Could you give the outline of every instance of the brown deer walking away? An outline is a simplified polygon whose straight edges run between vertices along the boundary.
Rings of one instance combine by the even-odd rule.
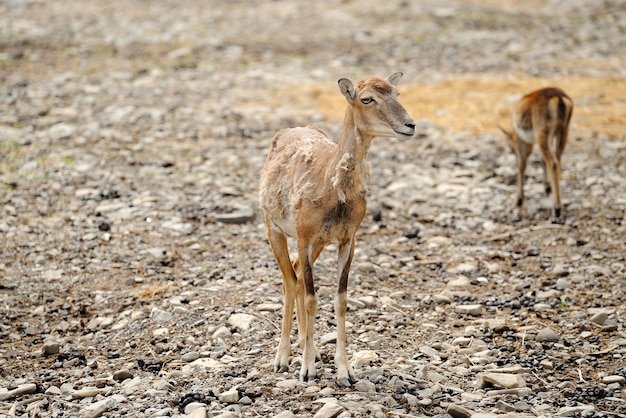
[[[338,383],[348,386],[356,381],[355,374],[347,359],[345,317],[347,306],[347,294],[348,278],[355,247],[355,234],[366,212],[366,190],[365,180],[368,174],[368,164],[365,159],[373,137],[413,136],[416,124],[399,102],[396,86],[403,73],[394,73],[385,80],[375,77],[359,82],[355,87],[350,80],[343,78],[337,82],[348,103],[341,135],[336,145],[320,128],[302,127],[281,130],[275,135],[260,177],[260,205],[264,212],[268,239],[282,274],[284,302],[281,336],[274,363],[275,372],[288,371],[291,347],[290,340],[295,302],[298,327],[298,342],[303,351],[300,380],[309,380],[315,378],[315,361],[318,356],[313,339],[317,300],[314,287],[313,265],[325,246],[331,243],[338,243],[338,287],[334,306],[337,324],[336,362]],[[297,243],[297,259],[292,263],[288,252],[287,237],[295,238]]]
[[[573,108],[573,100],[562,90],[555,87],[549,87],[532,92],[524,96],[515,106],[512,118],[513,130],[510,132],[501,128],[506,135],[516,155],[518,172],[516,205],[521,209],[524,199],[524,175],[528,158],[536,141],[538,145],[542,156],[542,165],[544,173],[544,182],[546,194],[553,194],[552,215],[558,222],[562,222],[562,209],[560,184],[561,168],[561,157],[567,143],[569,126]]]

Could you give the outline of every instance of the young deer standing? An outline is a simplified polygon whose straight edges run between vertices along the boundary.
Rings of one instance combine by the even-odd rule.
[[[302,127],[281,130],[274,136],[269,154],[260,175],[260,205],[264,212],[268,239],[283,276],[284,307],[280,341],[274,363],[275,371],[282,372],[289,368],[290,336],[295,299],[299,342],[304,352],[299,378],[304,381],[315,378],[315,361],[318,356],[313,340],[313,335],[317,303],[314,286],[313,265],[325,246],[333,242],[338,244],[338,287],[335,302],[335,311],[337,322],[337,338],[335,360],[339,383],[347,387],[357,379],[347,359],[345,317],[347,306],[347,294],[348,278],[355,247],[355,234],[366,212],[366,179],[369,167],[365,159],[373,137],[413,136],[415,129],[415,123],[398,101],[396,85],[403,74],[398,72],[385,79],[372,78],[359,82],[355,88],[350,80],[343,78],[337,82],[348,103],[341,137],[336,145],[320,128]],[[297,239],[297,257],[292,265],[288,251],[287,236]]]
[[[562,90],[555,87],[549,87],[532,92],[526,95],[517,103],[513,113],[513,132],[501,128],[506,135],[516,155],[518,172],[517,183],[517,207],[522,208],[524,197],[523,187],[524,183],[524,175],[528,158],[536,141],[542,154],[542,162],[545,190],[548,195],[553,191],[553,201],[552,216],[562,222],[561,216],[562,210],[560,185],[561,163],[561,156],[567,142],[569,125],[573,109],[573,100]]]

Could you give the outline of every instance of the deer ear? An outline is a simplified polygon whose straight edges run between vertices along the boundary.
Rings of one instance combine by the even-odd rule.
[[[346,98],[348,102],[348,103],[353,104],[355,100],[356,95],[355,90],[353,84],[350,80],[346,78],[343,78],[338,81],[338,84],[341,92]]]
[[[397,72],[392,74],[386,79],[390,84],[396,86],[403,75],[403,73],[401,72]]]

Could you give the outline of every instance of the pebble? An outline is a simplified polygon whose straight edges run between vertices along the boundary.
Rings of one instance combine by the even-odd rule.
[[[282,310],[283,305],[279,303],[264,303],[257,305],[257,310],[263,312],[263,311],[270,312],[274,312]]]
[[[11,399],[15,397],[21,396],[25,394],[30,394],[36,392],[37,388],[36,384],[21,384],[23,385],[18,385],[18,387],[14,389],[3,392],[0,391],[0,401],[3,401]]]
[[[111,399],[104,399],[93,403],[81,409],[80,418],[96,418],[100,417],[104,414],[110,409],[115,406],[115,402]]]
[[[436,294],[432,296],[433,301],[434,301],[439,304],[450,304],[452,303],[452,299],[446,295],[444,294]]]
[[[556,289],[561,290],[569,289],[571,287],[571,283],[568,279],[562,278],[557,279],[557,280],[555,285]]]
[[[329,401],[324,404],[313,416],[315,418],[333,418],[340,414],[344,409],[344,408],[335,402]]]
[[[357,300],[365,305],[365,307],[369,307],[369,308],[373,307],[377,305],[377,298],[373,296],[365,296],[357,298]]]
[[[354,388],[360,392],[366,392],[364,393],[372,392],[376,392],[376,385],[373,383],[367,380],[360,380],[355,384]]]
[[[550,290],[542,291],[538,291],[535,297],[539,300],[547,300],[555,298],[559,298],[561,294],[561,292],[555,289],[548,289]]]
[[[320,345],[322,345],[335,344],[337,340],[337,335],[335,331],[329,333],[327,333],[321,336],[320,337]]]
[[[606,321],[608,318],[608,313],[605,311],[599,311],[590,317],[589,320],[591,322],[600,325],[604,325]]]
[[[186,413],[186,417],[189,418],[206,418],[207,416],[207,408],[204,406],[198,406],[200,407],[196,407],[192,412]]]
[[[242,417],[238,414],[233,412],[227,411],[213,417],[216,418],[240,418]],[[200,416],[199,418],[201,418]]]
[[[547,359],[545,359],[541,361],[540,364],[543,368],[550,370],[553,368],[554,364],[553,362]]]
[[[502,387],[506,389],[526,387],[526,383],[524,379],[521,375],[517,374],[493,373],[484,373],[481,375],[479,375],[479,387],[484,388],[487,383]]]
[[[74,399],[81,399],[85,398],[94,397],[103,392],[103,389],[102,389],[95,387],[85,387],[85,388],[72,392],[71,397]]]
[[[238,388],[233,388],[220,394],[219,397],[220,402],[229,404],[236,403],[240,400],[240,395],[237,389]]]
[[[285,380],[281,380],[276,383],[276,387],[283,388],[291,390],[294,390],[297,386],[299,384],[299,380],[297,379],[287,379]]]
[[[454,418],[470,418],[472,415],[472,411],[461,406],[457,404],[449,404],[446,412]]]
[[[595,406],[587,404],[586,405],[582,405],[567,407],[563,407],[559,409],[555,416],[560,417],[568,417],[585,416],[589,412],[595,411]]]
[[[244,331],[250,329],[251,323],[257,319],[253,315],[242,313],[236,313],[231,315],[228,319],[228,324],[239,329],[239,330]]]
[[[454,273],[461,274],[469,274],[477,270],[478,266],[474,263],[464,263],[457,265],[453,270]]]
[[[273,418],[297,418],[295,414],[293,412],[289,411],[283,411],[278,414],[273,416]]]
[[[617,383],[621,385],[625,383],[626,382],[626,378],[624,376],[618,375],[609,375],[607,376],[603,376],[602,378],[602,382],[606,384],[608,384]]]
[[[537,303],[533,305],[533,309],[538,312],[545,311],[552,309],[551,305],[544,303]]]
[[[231,213],[217,214],[214,215],[215,220],[222,223],[229,224],[244,224],[253,221],[255,217],[255,213],[253,207],[246,207],[239,210],[235,211]]]
[[[465,314],[474,316],[478,316],[482,315],[483,311],[483,306],[480,304],[471,304],[467,305],[458,305],[455,307],[455,311],[460,314]]]
[[[193,224],[189,223],[180,222],[172,221],[166,221],[161,224],[163,229],[169,230],[181,233],[185,235],[189,235],[193,232],[195,228]]]
[[[206,409],[206,404],[201,402],[191,402],[185,406],[184,411],[185,414],[189,414],[200,408],[202,408]]]
[[[554,330],[548,327],[547,327],[538,331],[537,335],[536,336],[536,340],[541,342],[544,341],[553,342],[557,342],[559,339],[559,337]]]
[[[465,288],[471,286],[471,281],[468,277],[464,276],[460,276],[456,278],[451,280],[447,283],[447,287],[451,289]]]
[[[51,395],[60,395],[61,393],[61,391],[59,387],[52,385],[46,389],[45,393]]]
[[[189,352],[183,355],[181,358],[182,361],[187,363],[192,362],[196,360],[200,357],[200,354],[198,352],[194,351],[190,352]]]
[[[479,402],[483,399],[483,395],[479,393],[474,393],[464,392],[462,393],[461,394],[461,398],[462,402]]]
[[[457,337],[452,341],[452,345],[457,346],[461,346],[465,347],[470,345],[469,344],[473,341],[473,338],[465,337]]]
[[[128,369],[120,369],[122,370],[115,371],[113,374],[113,379],[120,382],[133,377],[132,372]]]
[[[58,342],[54,341],[50,341],[48,342],[44,342],[43,346],[42,347],[42,355],[47,356],[60,354],[60,345]]]
[[[162,328],[157,328],[153,330],[152,335],[155,337],[162,337],[168,334],[169,334],[169,329],[165,327],[160,327]]]
[[[224,365],[222,363],[212,358],[208,358],[202,357],[182,367],[185,373],[192,374],[194,370],[209,370],[221,367]]]
[[[516,407],[502,400],[498,400],[496,403],[495,407],[499,410],[506,412],[512,412],[516,410]]]
[[[424,354],[431,358],[431,360],[440,360],[439,352],[435,349],[429,346],[424,346],[424,345],[419,347],[419,352]]]
[[[161,323],[173,321],[174,316],[170,313],[161,309],[153,308],[150,316],[153,321]]]
[[[378,359],[378,355],[375,351],[371,350],[361,350],[363,351],[358,351],[352,354],[352,357],[350,362],[353,367],[359,369],[366,365],[370,364]]]
[[[231,332],[228,327],[222,326],[221,326],[213,332],[212,337],[215,338],[226,338],[232,336]]]

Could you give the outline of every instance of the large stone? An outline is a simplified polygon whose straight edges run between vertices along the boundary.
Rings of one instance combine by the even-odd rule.
[[[459,405],[455,404],[451,404],[448,406],[447,413],[450,415],[454,418],[470,418],[472,415],[472,411],[469,410]]]
[[[222,223],[231,224],[242,224],[247,223],[253,221],[255,217],[255,213],[253,207],[246,207],[239,210],[235,211],[231,213],[217,214],[214,215],[215,220]]]
[[[239,393],[237,389],[238,388],[233,388],[229,390],[220,394],[219,397],[220,402],[229,404],[236,403],[239,401],[240,397]]]
[[[479,386],[483,388],[490,384],[508,389],[526,387],[526,383],[524,378],[518,374],[492,373],[483,373],[479,378]]]
[[[235,313],[230,316],[228,320],[229,325],[236,327],[240,330],[245,331],[249,329],[251,324],[256,318],[252,315],[247,314],[243,313]]]
[[[557,335],[555,331],[548,327],[542,329],[538,332],[536,337],[537,341],[543,342],[544,341],[551,342],[555,342],[559,340],[559,336]]]
[[[333,418],[338,416],[344,409],[344,408],[335,402],[331,401],[325,403],[323,407],[315,413],[314,418]]]
[[[474,316],[478,316],[482,315],[483,310],[483,306],[479,304],[471,304],[467,305],[458,305],[455,307],[455,311],[460,314],[465,314]]]

